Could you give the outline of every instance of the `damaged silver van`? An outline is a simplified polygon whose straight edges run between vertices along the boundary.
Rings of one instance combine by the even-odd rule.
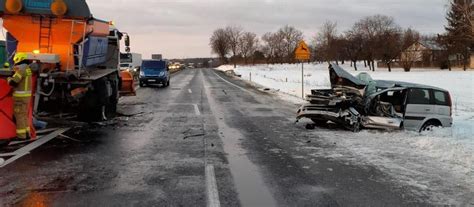
[[[337,65],[331,64],[329,67],[331,89],[325,90],[312,90],[312,94],[307,96],[308,103],[301,106],[297,113],[297,120],[304,118],[310,119],[317,125],[322,125],[328,122],[333,122],[353,131],[358,131],[363,128],[394,130],[403,129],[421,131],[427,131],[431,130],[435,127],[451,127],[453,122],[452,115],[452,104],[451,97],[448,91],[435,87],[411,83],[394,81],[374,80],[366,73],[362,73],[355,77]]]

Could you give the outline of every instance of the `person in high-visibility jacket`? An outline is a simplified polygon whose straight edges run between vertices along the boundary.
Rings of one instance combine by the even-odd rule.
[[[24,53],[17,53],[14,58],[14,75],[8,79],[9,84],[13,87],[14,111],[15,121],[16,119],[17,137],[20,139],[24,139],[31,138],[34,130],[32,124],[32,118],[30,112],[32,104],[33,88],[33,73],[35,72],[29,65],[31,61],[27,60],[28,56]]]

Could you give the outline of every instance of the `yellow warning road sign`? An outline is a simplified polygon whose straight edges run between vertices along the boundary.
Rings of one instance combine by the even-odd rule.
[[[309,60],[311,55],[309,48],[306,43],[302,40],[303,41],[300,41],[295,51],[295,59],[304,61],[305,60]]]

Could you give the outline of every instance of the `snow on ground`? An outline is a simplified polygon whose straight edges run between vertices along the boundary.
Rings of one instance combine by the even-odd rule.
[[[348,64],[341,67],[355,75],[361,72],[368,72],[375,80],[397,80],[434,86],[446,89],[450,92],[454,103],[454,127],[445,129],[440,129],[428,134],[421,134],[413,132],[383,132],[368,130],[357,134],[343,131],[330,131],[318,130],[315,137],[321,137],[329,143],[337,143],[337,149],[313,149],[302,146],[303,150],[310,150],[316,156],[324,156],[334,159],[340,159],[356,163],[376,166],[383,171],[389,174],[400,183],[411,185],[421,190],[416,193],[429,197],[438,204],[465,205],[474,205],[474,151],[474,71],[443,71],[436,69],[415,69],[408,74],[401,69],[395,69],[390,73],[385,69],[376,69],[376,72],[370,72],[359,63],[359,71],[355,71]],[[285,64],[281,65],[270,65],[240,66],[234,71],[244,79],[279,91],[282,98],[295,103],[302,103],[301,64]],[[330,88],[328,69],[326,64],[305,64],[305,94],[309,94],[311,89]],[[233,70],[233,66],[220,66],[220,70]]]

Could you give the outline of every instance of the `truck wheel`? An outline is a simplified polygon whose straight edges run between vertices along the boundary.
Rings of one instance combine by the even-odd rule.
[[[89,91],[83,99],[79,107],[79,112],[78,116],[80,120],[87,122],[92,122],[103,121],[107,120],[107,118],[114,109],[111,99],[107,96],[108,92],[107,93],[109,83],[112,88],[112,97],[114,97],[114,84],[107,78],[103,78],[93,82],[93,87],[97,90]]]
[[[106,118],[114,118],[117,112],[117,107],[119,100],[119,80],[117,75],[111,75],[113,76],[109,77],[109,81],[112,88],[112,94],[109,101],[106,105]]]

